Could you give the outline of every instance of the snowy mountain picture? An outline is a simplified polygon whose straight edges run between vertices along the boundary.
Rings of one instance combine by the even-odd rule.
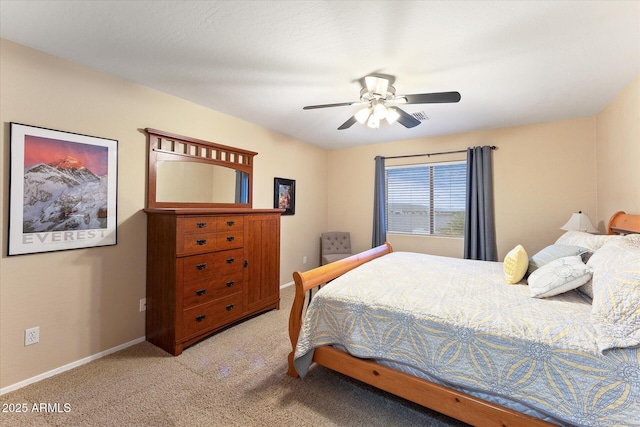
[[[101,177],[96,175],[75,158],[68,156],[62,159],[46,164],[41,163],[27,168],[24,172],[23,215],[23,233],[71,230],[106,228],[107,208],[107,177]]]
[[[18,255],[115,245],[117,244],[117,140],[55,130],[11,122],[11,169],[9,215],[9,246],[8,255]]]

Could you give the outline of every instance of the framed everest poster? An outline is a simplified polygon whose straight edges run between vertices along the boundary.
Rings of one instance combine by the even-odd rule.
[[[10,126],[10,183],[8,256],[104,246],[116,245],[117,203],[117,140],[96,137],[26,125],[12,122]]]

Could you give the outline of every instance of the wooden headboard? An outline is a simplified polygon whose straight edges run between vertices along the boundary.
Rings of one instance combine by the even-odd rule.
[[[640,215],[628,214],[622,211],[619,211],[612,215],[609,221],[607,228],[607,234],[619,234],[640,233]]]

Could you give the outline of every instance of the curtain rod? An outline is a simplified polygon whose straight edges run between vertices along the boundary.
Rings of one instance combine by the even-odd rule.
[[[459,153],[465,153],[467,152],[466,148],[465,150],[461,150],[442,152],[430,153],[416,154],[410,155],[388,156],[380,156],[381,158],[386,159],[394,159],[400,158],[419,157],[424,156],[431,157],[429,156],[439,155]],[[491,151],[492,150],[496,150],[498,148],[495,146],[490,146]]]

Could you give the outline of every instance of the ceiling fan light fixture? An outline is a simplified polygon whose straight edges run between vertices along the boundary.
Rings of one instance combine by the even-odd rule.
[[[371,128],[375,129],[379,128],[380,124],[380,120],[377,118],[376,118],[374,114],[371,114],[369,117],[368,121],[367,119],[367,126]]]
[[[361,124],[365,124],[371,114],[370,108],[366,107],[358,111],[354,116],[357,121]]]
[[[379,102],[374,105],[372,114],[379,120],[383,120],[387,115],[387,109],[384,104],[385,103]]]

